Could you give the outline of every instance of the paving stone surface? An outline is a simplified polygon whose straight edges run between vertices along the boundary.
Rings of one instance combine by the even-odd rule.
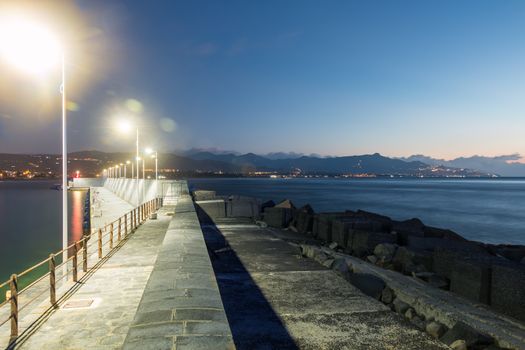
[[[23,293],[19,297],[19,306],[21,310],[19,317],[19,333],[21,334],[33,324],[50,306],[49,299],[49,279],[45,278]],[[129,203],[121,199],[110,191],[102,187],[92,187],[91,192],[92,196],[95,196],[97,212],[95,217],[92,217],[92,231],[97,233],[98,229],[122,216],[130,211],[132,207]],[[57,298],[59,298],[73,286],[72,280],[72,270],[70,261],[68,271],[68,278],[63,278],[64,274],[64,269],[60,268],[56,269],[57,293]],[[96,238],[90,241],[88,249],[89,254],[88,261],[88,267],[96,265],[99,261],[96,251]],[[10,323],[8,322],[0,326],[0,348],[9,343]],[[0,307],[0,320],[5,320],[10,315],[9,304]],[[106,253],[109,247],[109,237],[104,230],[103,244],[103,252]],[[115,246],[116,244],[116,235],[115,237]],[[57,263],[59,262],[59,258],[57,258]]]
[[[35,328],[31,333],[22,338],[17,348],[26,349],[120,349],[124,341],[139,304],[144,289],[154,265],[167,228],[172,217],[166,215],[168,208],[162,208],[158,213],[158,219],[146,221],[117,248],[111,257],[100,266],[86,279],[79,286],[75,293],[58,309],[53,312],[40,326]],[[91,306],[82,308],[64,308],[67,302],[91,300]]]
[[[191,198],[187,195],[179,198],[175,210],[175,214],[168,228],[154,267],[137,310],[133,323],[126,337],[123,349],[211,349],[234,349],[230,328],[226,317],[215,277],[201,229]]]
[[[338,275],[310,259],[302,257],[297,247],[282,239],[286,235],[271,229],[264,229],[241,220],[229,220],[216,219],[214,223],[205,217],[202,226],[235,344],[237,349],[423,349],[447,349],[447,347],[421,332],[399,315],[392,312],[380,302],[366,296]],[[292,241],[296,235],[290,234]]]

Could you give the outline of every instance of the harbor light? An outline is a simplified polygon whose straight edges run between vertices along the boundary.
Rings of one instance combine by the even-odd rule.
[[[15,15],[0,17],[0,55],[12,65],[21,70],[33,74],[42,74],[47,72],[52,68],[59,65],[61,58],[62,51],[60,43],[54,35],[44,26],[25,17]]]
[[[68,188],[66,114],[66,95],[65,52],[58,39],[45,25],[33,20],[26,14],[6,14],[0,14],[0,55],[13,66],[34,75],[41,75],[49,71],[55,66],[61,66],[61,80],[60,91],[61,95],[62,139],[62,245],[63,251],[62,256],[63,262],[68,259],[68,200],[67,196]],[[64,272],[67,273],[67,264],[64,264]]]

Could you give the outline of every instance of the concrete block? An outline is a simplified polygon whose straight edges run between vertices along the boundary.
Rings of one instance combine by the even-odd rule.
[[[320,213],[314,216],[313,223],[313,229],[312,234],[317,238],[327,242],[331,242],[332,240],[331,234],[332,234],[332,221],[338,217],[342,217],[346,214],[343,212],[331,212],[329,213]]]
[[[393,221],[392,230],[396,232],[398,236],[398,240],[399,244],[406,245],[408,242],[408,237],[411,236],[424,237],[424,224],[418,219],[414,218],[409,220],[401,221]]]
[[[493,264],[492,269],[492,273],[491,304],[494,309],[508,315],[525,322],[525,266],[514,264]]]
[[[224,200],[220,199],[222,200],[215,200],[197,201],[195,202],[198,207],[207,214],[210,218],[214,219],[215,218],[222,218],[226,217],[226,211],[225,204]]]
[[[295,225],[299,233],[303,233],[312,232],[313,226],[314,213],[312,208],[308,205],[306,205],[296,211],[295,218]]]
[[[454,269],[456,259],[464,260],[467,259],[473,259],[483,261],[487,261],[491,259],[490,255],[482,250],[478,251],[459,249],[450,249],[454,246],[450,246],[446,248],[442,247],[438,247],[433,251],[432,256],[432,270],[439,275],[446,278],[450,280],[452,276],[452,272]]]
[[[236,199],[236,198],[226,201],[226,217],[241,217],[258,218],[260,215],[260,205],[256,198],[242,197],[244,198]]]
[[[395,254],[393,258],[393,263],[396,269],[405,273],[412,271],[415,266],[422,265],[428,270],[432,270],[433,257],[431,253],[424,251],[419,251],[402,246],[397,249]]]
[[[282,228],[287,227],[292,219],[292,210],[289,208],[283,208],[273,207],[271,208],[266,208],[264,212],[264,221],[271,227]]]
[[[486,252],[484,248],[480,245],[474,242],[464,240],[464,241],[446,239],[435,237],[429,237],[407,236],[407,246],[413,249],[426,250],[433,251],[438,248],[449,250],[471,252],[477,252],[482,253]]]
[[[393,234],[387,233],[369,232],[354,230],[352,242],[352,250],[354,255],[361,256],[367,255],[373,251],[376,245],[383,243],[397,243],[397,236]]]
[[[467,240],[458,234],[448,229],[444,229],[428,226],[424,226],[423,230],[424,234],[424,237],[428,237],[441,238],[451,240],[465,241]]]
[[[474,259],[464,259],[456,258],[454,262],[453,269],[451,273],[450,286],[450,290],[474,302],[481,302],[486,304],[490,304],[490,292],[491,270],[490,263]]]
[[[216,199],[216,193],[215,191],[203,190],[197,190],[193,192],[193,195],[194,201],[199,201],[212,200]]]
[[[348,246],[349,237],[351,236],[350,231],[352,227],[352,223],[339,219],[334,221],[332,224],[332,241],[338,243],[338,245],[344,248]],[[350,243],[351,245],[351,240]]]

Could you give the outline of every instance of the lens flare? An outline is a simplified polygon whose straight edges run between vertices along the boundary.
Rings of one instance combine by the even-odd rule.
[[[34,74],[41,74],[45,73],[60,63],[62,54],[62,49],[57,39],[46,28],[23,17],[9,17],[5,18],[0,18],[0,55],[11,64],[21,70]]]

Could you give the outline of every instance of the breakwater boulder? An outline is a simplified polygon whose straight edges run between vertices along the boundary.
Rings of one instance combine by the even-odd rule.
[[[525,258],[525,247],[508,245],[494,246],[468,240],[450,230],[427,226],[420,220],[416,218],[403,221],[397,221],[385,216],[361,210],[321,213],[315,213],[310,205],[297,209],[287,200],[273,207],[265,209],[264,219],[269,226],[293,230],[315,238],[322,244],[357,257],[375,265],[413,277],[428,284],[429,288],[436,288],[448,290],[471,301],[491,306],[496,310],[525,322],[525,267],[520,261]],[[334,262],[323,256],[321,260],[326,267]]]

